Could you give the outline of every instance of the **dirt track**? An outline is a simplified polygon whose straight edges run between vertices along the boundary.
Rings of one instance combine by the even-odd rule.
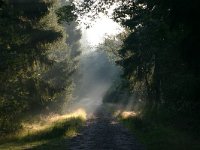
[[[69,144],[70,150],[143,150],[142,146],[140,145],[131,133],[120,124],[113,118],[103,109],[99,109],[95,114],[94,118],[88,120],[85,126],[80,134],[69,141],[70,145]]]

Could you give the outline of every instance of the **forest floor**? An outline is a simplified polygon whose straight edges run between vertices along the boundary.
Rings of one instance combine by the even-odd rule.
[[[0,144],[0,150],[47,150],[45,149],[52,150],[60,150],[64,149],[75,150],[140,150],[144,149],[135,138],[133,134],[129,131],[111,115],[111,113],[107,111],[104,107],[100,107],[94,114],[89,117],[82,126],[78,133],[71,136],[64,136],[61,134],[57,134],[57,132],[51,130],[52,134],[51,133],[45,134],[45,136],[37,136],[33,138],[34,140],[27,141],[23,140],[20,142],[13,141],[9,143]],[[52,136],[53,134],[62,135],[58,137],[52,138],[47,137]],[[62,125],[62,128],[66,126]],[[80,123],[75,121],[76,123]],[[60,130],[63,131],[65,130]]]

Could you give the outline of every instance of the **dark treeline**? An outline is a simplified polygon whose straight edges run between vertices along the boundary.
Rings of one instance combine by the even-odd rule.
[[[78,42],[81,36],[80,31],[76,29],[77,25],[75,22],[70,25],[65,23],[73,20],[73,15],[69,20],[61,17],[64,14],[72,15],[68,12],[62,10],[65,7],[71,7],[69,6],[62,6],[57,0],[0,0],[0,134],[6,133],[18,129],[23,118],[38,113],[51,111],[58,112],[62,111],[61,106],[69,100],[73,89],[73,80],[71,76],[76,68],[77,63],[74,58],[80,53],[78,50],[80,46],[79,46]]]
[[[182,1],[176,0],[171,1],[169,0],[158,1],[152,0],[140,0],[133,2],[134,1],[124,2],[123,5],[116,9],[114,17],[125,26],[129,28],[131,32],[124,41],[122,48],[118,52],[124,59],[117,62],[124,70],[123,76],[128,82],[129,89],[135,94],[136,98],[146,102],[144,110],[147,116],[149,115],[151,119],[157,121],[164,120],[168,123],[174,123],[185,128],[192,127],[192,124],[197,126],[193,128],[196,130],[198,126],[200,105],[199,101],[200,97],[198,92],[200,89],[200,68],[198,51],[200,47],[199,42],[199,29],[200,23],[198,19],[199,10],[198,8],[199,2],[195,0],[191,1],[187,0]]]
[[[124,101],[123,94],[128,99],[129,95],[134,95],[134,99],[144,103],[143,116],[153,121],[164,122],[176,125],[185,129],[191,129],[194,131],[198,130],[200,110],[200,97],[199,93],[200,89],[200,78],[199,47],[200,21],[198,20],[200,12],[198,0],[163,0],[159,1],[155,0],[130,0],[114,1],[110,0],[106,1],[99,1],[99,9],[94,9],[98,12],[100,8],[104,8],[114,3],[119,3],[119,7],[114,10],[113,18],[129,30],[124,38],[122,38],[123,43],[121,49],[113,51],[115,56],[122,58],[115,62],[123,68],[122,82],[117,84],[105,97],[104,101]],[[85,6],[90,5],[90,8],[96,8],[96,3],[85,1]]]

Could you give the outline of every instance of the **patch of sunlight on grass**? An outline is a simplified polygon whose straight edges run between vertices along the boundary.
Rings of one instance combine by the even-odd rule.
[[[74,112],[63,115],[61,115],[55,114],[44,119],[45,120],[47,120],[45,121],[52,123],[50,122],[55,122],[70,118],[75,118],[80,117],[85,120],[87,116],[86,111],[84,109],[80,108],[75,111]]]
[[[72,127],[73,128],[70,128],[66,131],[65,136],[70,137],[74,137],[78,135],[78,133],[77,129]]]
[[[137,116],[137,113],[134,111],[123,111],[122,113],[121,111],[121,116],[123,119],[131,117],[133,117]]]
[[[83,125],[85,121],[87,116],[86,112],[82,109],[79,109],[75,111],[74,112],[63,115],[53,115],[46,117],[43,118],[39,121],[34,122],[30,123],[30,122],[23,123],[23,127],[21,131],[16,134],[10,139],[6,139],[3,141],[1,141],[0,150],[17,150],[28,149],[41,146],[47,144],[47,147],[51,141],[55,139],[61,139],[65,138],[65,139],[73,137],[77,135],[79,130]]]
[[[124,119],[137,116],[141,113],[139,112],[134,111],[130,111],[126,110],[128,111],[124,110],[118,110],[114,112],[114,116],[116,117],[120,117],[120,118]]]
[[[21,137],[22,138],[26,136],[33,135],[31,134],[36,134],[42,131],[49,129],[56,124],[60,123],[66,120],[69,120],[73,118],[79,118],[85,120],[86,120],[87,116],[86,112],[85,110],[80,108],[73,112],[64,115],[54,114],[43,118],[42,116],[39,122],[33,123],[26,122],[22,124],[22,129],[17,135],[17,137]]]

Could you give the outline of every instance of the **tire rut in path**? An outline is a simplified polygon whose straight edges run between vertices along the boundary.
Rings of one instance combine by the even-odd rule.
[[[120,124],[110,117],[106,117],[103,115],[104,116],[94,118],[87,121],[85,126],[80,134],[70,140],[69,143],[70,143],[69,148],[71,150],[142,150],[144,149],[137,141],[131,133]]]

